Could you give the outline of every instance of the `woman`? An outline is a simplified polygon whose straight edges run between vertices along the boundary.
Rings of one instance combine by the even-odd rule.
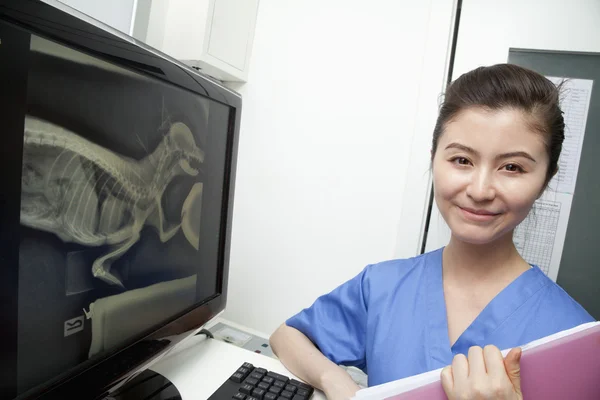
[[[517,66],[505,64],[479,68],[462,76],[449,86],[434,130],[431,156],[436,204],[452,232],[450,242],[444,248],[409,259],[389,261],[367,266],[359,275],[318,299],[312,306],[289,319],[271,336],[271,344],[276,354],[290,371],[324,391],[329,399],[351,398],[359,388],[339,365],[356,366],[368,373],[370,386],[448,366],[442,373],[442,384],[449,398],[475,398],[520,399],[519,364],[520,346],[531,341],[594,320],[589,314],[537,267],[528,264],[517,252],[512,239],[514,229],[525,218],[556,172],[564,135],[564,121],[559,105],[559,88],[538,73]],[[505,359],[499,349],[513,348]]]

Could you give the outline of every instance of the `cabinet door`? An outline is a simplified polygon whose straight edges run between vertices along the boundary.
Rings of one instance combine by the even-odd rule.
[[[259,0],[138,0],[135,22],[135,37],[162,52],[189,65],[199,68],[205,73],[223,81],[246,81],[256,22]]]
[[[256,16],[258,8],[259,0],[215,0],[212,11],[212,16],[209,20],[209,38],[207,49],[208,54],[232,66],[243,72],[247,67],[250,56],[255,27]]]
[[[134,9],[138,0],[104,0],[100,1],[96,0],[58,0],[61,2],[95,19],[120,31],[126,34],[131,35],[133,31],[133,23]]]
[[[152,7],[151,22],[152,26],[160,26],[159,17],[164,20],[163,42],[160,48],[161,51],[179,60],[197,60],[202,59],[202,55],[205,51],[205,43],[207,35],[207,21],[210,17],[209,12],[211,0],[152,0]]]

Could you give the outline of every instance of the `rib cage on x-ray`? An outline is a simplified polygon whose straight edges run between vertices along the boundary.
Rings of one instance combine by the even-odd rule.
[[[121,280],[110,271],[111,264],[125,253],[139,240],[142,228],[147,225],[154,227],[162,243],[168,241],[181,229],[189,244],[198,250],[200,218],[202,195],[202,183],[198,182],[193,185],[181,209],[181,220],[174,223],[167,222],[163,211],[162,202],[165,191],[172,180],[179,176],[197,176],[201,171],[204,153],[196,144],[189,128],[182,122],[173,123],[157,147],[141,160],[135,160],[118,154],[94,143],[62,127],[38,118],[27,116],[25,124],[22,180],[21,223],[28,227],[53,233],[65,242],[75,243],[87,246],[110,245],[106,252],[94,261],[91,267],[93,275],[109,283],[121,285]]]

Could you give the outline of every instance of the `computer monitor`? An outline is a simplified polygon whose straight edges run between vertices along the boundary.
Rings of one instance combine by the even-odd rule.
[[[0,162],[0,302],[0,398],[95,398],[174,345],[170,338],[195,331],[225,308],[237,145],[241,108],[241,97],[212,79],[139,42],[61,4],[28,0],[0,0],[0,115],[2,138]]]

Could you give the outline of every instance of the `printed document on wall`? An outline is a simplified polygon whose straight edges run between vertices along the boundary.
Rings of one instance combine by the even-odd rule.
[[[549,183],[549,187],[544,194],[535,204],[534,208],[527,218],[515,229],[514,240],[516,247],[525,260],[540,267],[553,281],[557,279],[566,233],[582,150],[593,84],[593,80],[567,78],[561,101],[561,107],[564,112],[565,124],[565,138],[559,162],[559,171]],[[547,77],[557,84],[561,82],[566,78],[555,77]]]

